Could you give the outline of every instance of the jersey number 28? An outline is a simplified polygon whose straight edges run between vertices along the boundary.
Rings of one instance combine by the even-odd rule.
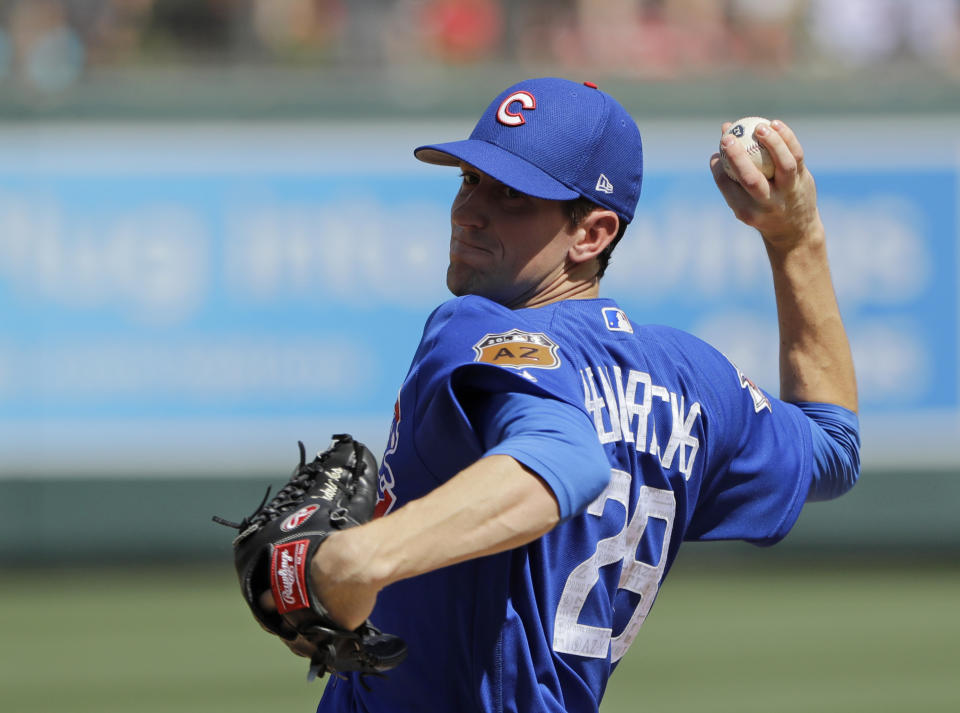
[[[641,486],[634,514],[627,523],[631,478],[629,473],[613,468],[611,480],[606,489],[587,508],[587,513],[601,518],[607,499],[622,503],[624,510],[624,525],[616,535],[598,541],[594,554],[574,568],[566,581],[557,609],[554,627],[553,649],[558,652],[594,658],[606,658],[609,646],[611,662],[616,662],[624,655],[639,631],[654,601],[666,562],[676,507],[673,491]],[[614,637],[612,629],[581,624],[579,619],[587,597],[598,581],[600,566],[623,563],[617,588],[640,594],[640,601],[623,631]],[[650,517],[662,520],[665,524],[661,552],[656,566],[636,560],[636,553]]]

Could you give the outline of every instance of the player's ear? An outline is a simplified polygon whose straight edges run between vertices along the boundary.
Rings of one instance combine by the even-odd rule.
[[[577,227],[579,233],[576,241],[569,249],[568,256],[574,263],[583,263],[597,257],[610,243],[617,235],[619,228],[619,218],[613,211],[598,208],[588,214]]]

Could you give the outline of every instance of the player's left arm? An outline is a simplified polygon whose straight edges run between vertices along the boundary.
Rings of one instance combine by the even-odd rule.
[[[497,553],[529,543],[552,529],[560,520],[560,511],[555,495],[538,476],[508,455],[492,455],[480,459],[425,496],[363,526],[331,535],[312,561],[311,573],[314,589],[335,620],[348,627],[359,626],[373,611],[377,593],[388,584],[473,558]]]
[[[311,587],[333,619],[346,628],[355,628],[368,619],[373,611],[378,593],[391,583],[470,559],[500,552],[527,544],[549,531],[560,521],[560,507],[552,491],[536,474],[508,455],[492,455],[480,459],[425,496],[409,503],[389,514],[360,526],[332,533],[317,551],[310,565]],[[315,649],[313,644],[302,638],[286,643],[292,652],[309,658]],[[275,608],[269,591],[260,600],[266,609]]]
[[[368,617],[374,606],[377,592],[388,584],[470,559],[503,552],[532,542],[572,515],[584,509],[603,490],[610,478],[610,467],[591,420],[578,408],[554,399],[515,393],[497,393],[488,396],[470,410],[486,455],[425,496],[363,526],[334,534],[317,552],[312,565],[313,587],[334,618],[349,626]]]

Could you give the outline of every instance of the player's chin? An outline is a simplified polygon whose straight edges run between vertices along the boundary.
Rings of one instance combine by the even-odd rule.
[[[446,277],[446,283],[450,292],[457,297],[469,294],[479,294],[478,290],[483,285],[482,274],[474,267],[461,261],[455,260],[451,260]]]

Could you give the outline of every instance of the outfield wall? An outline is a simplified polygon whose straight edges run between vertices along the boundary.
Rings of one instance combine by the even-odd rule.
[[[183,474],[173,478],[110,478],[8,479],[0,482],[0,565],[42,565],[81,562],[113,563],[163,561],[230,561],[230,542],[236,532],[210,521],[214,514],[237,522],[258,504],[267,485],[280,486],[284,478],[233,478]],[[866,471],[854,491],[835,501],[807,505],[790,536],[775,548],[754,556],[811,555],[821,558],[862,554],[877,558],[941,559],[956,566],[960,561],[960,522],[956,514],[956,503],[960,502],[960,474],[955,471]],[[750,555],[756,548],[742,543],[710,544],[696,546],[701,553]]]

